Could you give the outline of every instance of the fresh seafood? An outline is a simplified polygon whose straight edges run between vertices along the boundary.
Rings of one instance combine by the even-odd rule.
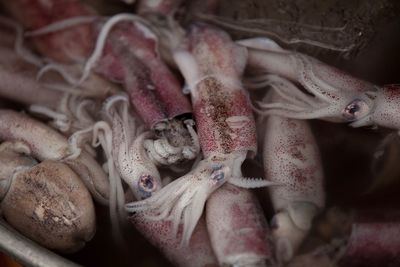
[[[138,211],[151,211],[157,214],[159,219],[171,218],[176,228],[182,221],[183,226],[182,241],[184,245],[188,243],[195,227],[202,214],[205,203],[209,196],[222,185],[227,182],[244,187],[258,187],[271,184],[264,180],[243,178],[240,167],[249,152],[256,152],[256,142],[255,123],[251,111],[248,95],[241,85],[240,78],[246,62],[246,50],[234,44],[226,33],[205,25],[193,25],[188,36],[186,47],[175,48],[175,59],[186,80],[190,89],[201,147],[204,157],[189,173],[167,185],[151,197],[142,201],[134,202],[127,205],[127,210],[131,212]]]
[[[227,183],[222,186],[211,195],[206,205],[206,211],[207,227],[214,250],[221,266],[274,266],[273,248],[270,240],[271,234],[263,213],[255,196],[247,189],[238,187]]]
[[[323,178],[322,165],[318,148],[315,139],[307,122],[301,120],[291,119],[274,115],[270,115],[268,119],[264,138],[263,155],[265,174],[267,179],[283,185],[269,188],[270,196],[276,213],[273,218],[271,224],[277,260],[281,262],[288,262],[293,256],[311,229],[313,219],[319,211],[324,208],[325,196],[325,192],[323,186]],[[274,91],[265,96],[268,102],[275,101],[280,101],[280,97]]]
[[[285,50],[269,39],[263,38],[257,38],[239,41],[240,44],[249,48],[249,65],[263,73],[253,81],[253,86],[264,86],[272,83],[273,87],[285,100],[274,103],[260,103],[261,113],[300,119],[321,119],[334,122],[348,122],[352,127],[371,126],[378,126],[399,129],[400,125],[400,119],[398,110],[400,98],[399,90],[397,85],[388,85],[381,87],[353,77],[312,57],[299,53]],[[308,93],[306,93],[297,88],[292,82],[300,83]]]

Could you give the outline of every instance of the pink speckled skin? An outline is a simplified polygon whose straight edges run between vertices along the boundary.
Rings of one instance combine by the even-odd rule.
[[[133,76],[139,72],[145,72],[146,80],[143,80],[145,86],[149,86],[150,90],[146,88],[149,92],[147,94],[152,94],[158,100],[159,109],[163,109],[165,113],[164,118],[172,118],[187,113],[191,113],[191,106],[187,97],[185,97],[181,91],[181,87],[178,81],[159,56],[157,52],[157,43],[153,36],[150,36],[137,27],[137,25],[130,23],[119,23],[113,31],[108,39],[108,50],[106,47],[103,57],[104,65],[114,67],[119,63],[112,60],[121,62],[122,66],[115,68],[118,70],[125,67],[123,65],[130,66],[129,74],[125,75],[125,81],[130,78],[126,76]],[[108,69],[107,72],[113,74],[114,69]],[[109,55],[110,50],[114,50],[113,55]],[[104,68],[101,63],[99,68]],[[103,74],[107,71],[101,70]],[[131,87],[128,91],[135,89]],[[127,60],[127,56],[132,59]],[[136,67],[136,70],[132,69]]]
[[[383,209],[371,211],[362,211],[357,213],[353,222],[352,229],[345,252],[340,262],[340,266],[347,267],[360,267],[395,266],[400,266],[400,214],[398,210],[392,210],[383,208]]]
[[[211,247],[204,219],[200,219],[191,238],[189,246],[181,246],[180,242],[180,238],[178,238],[172,234],[172,222],[167,220],[152,221],[145,218],[140,214],[130,217],[130,222],[134,224],[137,229],[155,246],[160,249],[169,260],[178,266],[185,267],[214,267],[218,266],[217,261]]]
[[[394,84],[392,85],[386,85],[381,88],[381,92],[375,100],[376,103],[374,112],[372,116],[372,120],[381,126],[390,128],[400,130],[400,84]]]
[[[206,25],[193,25],[189,35],[189,50],[195,59],[198,65],[199,79],[193,86],[197,86],[192,91],[192,100],[197,127],[202,150],[206,157],[213,153],[221,153],[228,154],[234,151],[257,151],[255,123],[250,104],[249,96],[242,86],[240,80],[246,61],[247,55],[246,50],[234,44],[228,35],[224,32]],[[231,121],[236,121],[236,123],[231,123]]]
[[[15,1],[2,1],[2,3],[11,14],[28,30],[35,30],[57,21],[77,16],[87,16],[94,15],[94,11],[87,6],[81,4],[80,0],[60,0],[52,1],[30,0],[17,0]],[[84,24],[75,27],[38,37],[33,38],[37,49],[44,55],[57,61],[65,63],[78,62],[82,62],[90,53],[93,48],[95,37],[92,27],[88,24]]]
[[[212,194],[207,202],[206,213],[207,226],[210,236],[213,248],[221,265],[226,264],[230,266],[246,266],[245,263],[252,264],[263,262],[272,262],[272,246],[268,239],[270,233],[262,211],[256,198],[248,189],[240,188],[230,184],[226,183]],[[252,266],[263,266],[261,265],[249,265]]]
[[[145,31],[140,30],[137,26],[131,23],[119,23],[107,41],[102,57],[97,65],[95,70],[110,80],[123,82],[137,111],[149,127],[162,120],[175,117],[184,114],[191,113],[191,106],[188,99],[183,95],[179,82],[158,55],[155,36]],[[8,11],[28,29],[33,30],[37,29],[57,21],[78,16],[97,15],[94,11],[80,1],[76,0],[46,1],[28,1],[21,0],[17,1],[3,1]],[[40,52],[47,57],[51,58],[58,62],[82,62],[90,55],[95,43],[96,31],[92,24],[84,24],[34,38]]]
[[[315,139],[307,122],[305,121],[285,118],[277,116],[269,116],[267,124],[267,129],[265,133],[263,157],[266,177],[272,181],[281,183],[285,186],[273,186],[268,188],[275,210],[285,209],[290,202],[299,201],[308,202],[312,203],[321,208],[324,206],[325,196],[323,185],[323,181],[322,164],[319,152]]]
[[[112,32],[105,48],[102,58],[96,68],[96,71],[108,79],[123,83],[124,87],[128,94],[131,102],[142,119],[149,128],[158,122],[167,118],[168,118],[167,112],[163,104],[157,95],[155,90],[150,88],[156,88],[151,78],[150,69],[132,53],[127,46],[120,43],[118,38],[113,41],[112,39],[117,36]]]

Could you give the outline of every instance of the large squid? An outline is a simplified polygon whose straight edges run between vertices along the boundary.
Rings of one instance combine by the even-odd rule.
[[[312,57],[296,52],[285,50],[269,39],[265,38],[252,39],[239,41],[241,45],[248,47],[249,55],[248,64],[253,68],[263,73],[254,79],[250,84],[255,87],[270,85],[282,96],[282,101],[271,103],[260,103],[261,113],[300,119],[322,119],[328,121],[350,123],[351,127],[372,126],[379,126],[400,129],[400,114],[399,110],[400,96],[400,90],[398,85],[386,85],[381,87],[351,76]],[[292,83],[299,83],[304,87],[305,91],[299,89]]]
[[[144,200],[127,204],[127,210],[131,212],[140,211],[152,211],[155,215],[153,219],[171,218],[176,227],[181,223],[183,224],[182,241],[187,244],[202,213],[206,201],[211,194],[226,182],[247,188],[269,185],[267,181],[263,180],[243,178],[240,168],[248,153],[256,152],[256,139],[255,124],[247,92],[243,89],[240,79],[247,60],[246,50],[234,44],[226,33],[205,25],[193,25],[190,30],[187,39],[183,41],[184,47],[175,47],[174,57],[190,89],[200,142],[204,157],[188,174],[172,182],[149,198]]]

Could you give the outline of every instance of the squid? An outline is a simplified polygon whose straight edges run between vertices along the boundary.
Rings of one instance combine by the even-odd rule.
[[[95,230],[95,216],[93,202],[89,193],[79,177],[65,163],[47,160],[39,163],[29,155],[29,150],[25,144],[19,141],[13,142],[3,142],[0,146],[0,160],[1,170],[0,174],[1,210],[3,216],[9,224],[26,236],[46,247],[66,253],[75,251],[81,248],[93,237]]]
[[[248,153],[256,152],[256,140],[255,123],[248,95],[242,86],[240,80],[246,61],[246,50],[234,44],[226,33],[205,25],[192,25],[186,39],[181,42],[185,47],[174,47],[174,58],[190,89],[196,123],[201,147],[204,157],[189,173],[170,183],[147,199],[127,204],[126,208],[128,212],[151,211],[153,219],[171,219],[176,228],[181,222],[183,226],[181,241],[183,245],[188,243],[195,227],[202,214],[205,203],[209,196],[226,182],[247,188],[271,185],[267,181],[260,179],[249,179],[243,178],[240,167]]]
[[[268,85],[282,96],[282,101],[271,103],[260,103],[259,113],[274,115],[297,119],[320,119],[332,122],[347,123],[352,127],[373,126],[378,126],[396,129],[400,128],[400,116],[398,110],[400,98],[399,85],[392,85],[378,86],[352,76],[309,56],[296,52],[285,50],[268,38],[256,38],[238,41],[240,45],[247,47],[249,52],[248,62],[249,66],[262,73],[248,82],[250,87],[264,87]],[[295,84],[301,84],[305,91],[300,90]]]
[[[52,128],[43,123],[29,117],[29,116],[10,110],[0,110],[0,140],[7,141],[19,141],[23,143],[30,154],[36,159],[41,161],[46,160],[61,161],[68,165],[73,171],[77,173],[93,196],[99,203],[108,204],[109,198],[109,182],[106,175],[101,167],[89,153],[84,151],[74,158],[69,158],[73,152],[70,149],[67,138]]]
[[[112,155],[112,159],[118,175],[125,181],[136,199],[140,200],[149,198],[163,187],[163,183],[159,172],[155,165],[150,163],[149,154],[142,149],[147,138],[153,135],[150,131],[143,131],[141,126],[135,118],[133,113],[129,108],[129,98],[125,95],[115,95],[106,101],[103,111],[105,120],[111,125],[111,150],[108,154]],[[217,266],[215,256],[212,250],[204,219],[200,220],[196,227],[192,238],[187,246],[180,246],[179,239],[175,238],[178,231],[169,219],[157,220],[150,219],[144,214],[136,214],[129,217],[129,221],[156,247],[161,250],[170,261],[178,266],[193,267]]]
[[[119,23],[106,41],[104,53],[97,70],[116,82],[123,83],[133,106],[148,128],[153,129],[154,138],[147,138],[143,147],[157,166],[161,165],[166,166],[196,158],[199,152],[199,147],[196,133],[192,130],[194,123],[190,118],[191,108],[188,99],[182,94],[178,81],[167,67],[160,59],[157,53],[157,37],[140,23]],[[129,19],[129,17],[122,14],[114,17],[115,21]]]
[[[268,180],[281,183],[283,186],[270,187],[269,190],[273,206],[276,212],[271,223],[273,239],[275,249],[276,257],[279,262],[288,262],[293,257],[303,241],[307,236],[312,226],[312,219],[324,208],[325,200],[325,192],[323,186],[323,175],[322,164],[319,151],[315,140],[307,121],[287,118],[274,115],[270,115],[267,120],[266,128],[264,137],[263,156],[265,175]],[[273,91],[267,94],[265,102],[281,101],[283,99]]]

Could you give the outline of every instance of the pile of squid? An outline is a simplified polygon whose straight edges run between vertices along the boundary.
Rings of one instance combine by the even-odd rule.
[[[379,86],[353,77],[310,56],[286,49],[267,37],[239,40],[234,40],[223,29],[195,20],[179,20],[187,10],[211,14],[216,11],[216,1],[138,1],[135,12],[103,16],[95,8],[79,0],[3,0],[4,13],[0,20],[0,96],[15,103],[0,110],[0,181],[1,213],[5,221],[28,238],[49,249],[64,253],[76,252],[94,237],[96,227],[94,202],[108,207],[114,234],[118,235],[120,222],[128,222],[140,232],[176,266],[339,266],[391,266],[400,265],[400,216],[386,217],[376,212],[352,216],[345,235],[307,254],[298,254],[300,247],[311,231],[314,219],[325,209],[324,172],[317,143],[307,120],[318,119],[336,123],[348,123],[350,127],[378,126],[400,130],[400,87],[395,85]],[[274,212],[272,219],[268,221],[251,188],[268,188]],[[244,177],[241,166],[247,158],[263,163],[265,177]],[[264,96],[261,101],[252,101],[249,91],[262,90]],[[164,173],[175,173],[178,178],[174,179]]]

